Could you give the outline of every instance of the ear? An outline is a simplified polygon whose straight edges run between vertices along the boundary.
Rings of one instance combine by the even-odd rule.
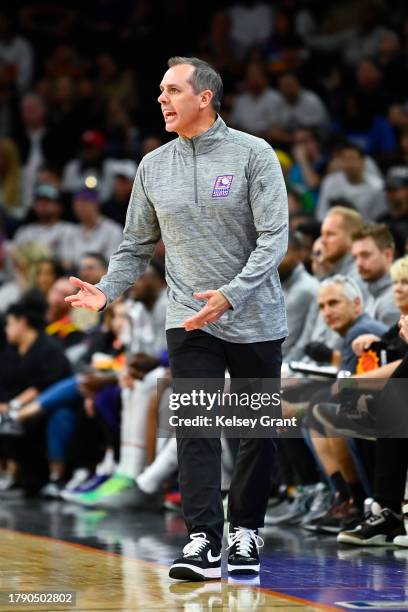
[[[200,95],[201,98],[200,103],[200,108],[203,109],[209,106],[211,103],[213,96],[213,94],[211,90],[204,90]]]

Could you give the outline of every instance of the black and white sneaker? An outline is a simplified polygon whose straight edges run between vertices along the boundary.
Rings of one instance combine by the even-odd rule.
[[[250,529],[243,527],[232,527],[230,524],[228,536],[228,545],[227,550],[229,550],[228,559],[228,572],[232,574],[255,574],[259,573],[260,566],[259,555],[259,548],[263,546],[264,542],[258,535],[257,530]]]
[[[394,538],[405,533],[404,524],[401,516],[398,515],[388,508],[382,508],[377,502],[373,502],[369,511],[365,516],[364,520],[353,529],[349,531],[343,531],[338,534],[337,541],[341,543],[351,544],[359,546],[392,546]]]
[[[190,534],[191,541],[183,548],[183,556],[176,559],[172,565],[169,572],[170,577],[178,580],[199,581],[221,578],[221,554],[220,547],[216,549],[209,540],[204,532]]]

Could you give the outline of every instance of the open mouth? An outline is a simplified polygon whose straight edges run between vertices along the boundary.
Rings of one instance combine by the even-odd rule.
[[[164,111],[163,113],[166,121],[171,119],[175,117],[176,115],[176,113],[172,111]]]

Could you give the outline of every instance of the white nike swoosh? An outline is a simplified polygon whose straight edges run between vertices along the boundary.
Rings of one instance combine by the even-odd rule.
[[[211,562],[215,562],[220,560],[221,558],[221,554],[215,557],[213,556],[211,550],[209,550],[207,554],[208,561],[211,563]]]

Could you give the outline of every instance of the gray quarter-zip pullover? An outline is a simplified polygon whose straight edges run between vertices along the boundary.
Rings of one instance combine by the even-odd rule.
[[[279,162],[272,148],[262,139],[231,129],[218,117],[212,127],[204,133],[191,139],[179,137],[145,156],[139,166],[130,200],[122,243],[111,258],[107,275],[96,286],[104,292],[109,303],[123,293],[146,268],[161,234],[166,250],[166,278],[168,285],[167,329],[181,327],[184,320],[197,312],[205,305],[205,301],[194,298],[192,293],[212,289],[219,289],[231,303],[232,309],[223,314],[218,321],[202,328],[218,338],[237,343],[246,343],[284,338],[287,334],[285,306],[277,269],[287,249],[288,210],[286,189]]]

